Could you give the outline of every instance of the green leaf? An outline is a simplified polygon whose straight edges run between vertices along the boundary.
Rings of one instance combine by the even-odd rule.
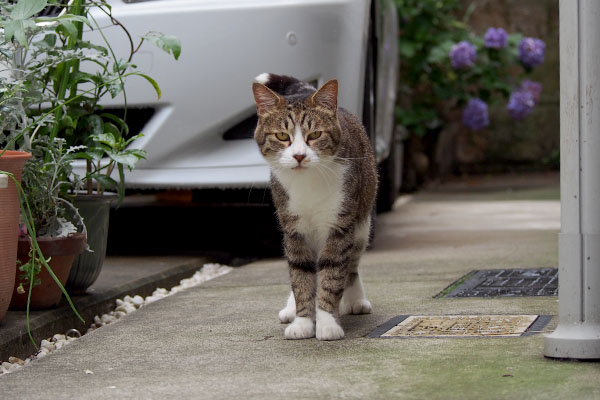
[[[158,84],[154,79],[147,75],[137,72],[133,73],[132,74],[132,75],[136,75],[141,77],[145,79],[152,85],[155,90],[157,94],[157,98],[160,99],[162,94],[161,91],[161,90]]]
[[[123,136],[127,136],[129,133],[129,128],[127,124],[124,120],[113,114],[109,113],[103,113],[100,115],[103,119],[104,118],[108,119],[114,122],[120,128],[122,135]]]
[[[430,63],[445,63],[448,58],[452,47],[454,43],[451,41],[445,41],[437,46],[433,47],[428,55],[427,60]]]
[[[88,148],[86,152],[94,161],[98,161],[102,159],[103,158],[105,153],[105,149],[100,146],[96,146],[98,147]]]
[[[75,24],[70,21],[61,21],[60,25],[57,29],[57,30],[61,30],[65,32],[66,34],[70,36],[77,37],[78,33],[77,26],[76,28]],[[59,29],[62,28],[64,29]]]
[[[93,74],[91,74],[84,72],[78,71],[72,75],[69,83],[71,87],[73,87],[78,84],[82,82],[89,82],[94,84],[98,86],[102,85],[104,83],[101,76]]]
[[[45,35],[43,39],[34,43],[36,46],[42,49],[49,49],[53,48],[56,44],[56,34],[50,33]]]
[[[97,137],[101,135],[104,135],[104,124],[102,120],[98,115],[92,114],[91,113],[86,119],[87,128],[91,134]]]
[[[100,52],[104,55],[108,55],[108,51],[105,47],[91,43],[92,42],[79,40],[76,47],[81,48],[92,49],[96,50]]]
[[[114,98],[120,93],[123,91],[123,86],[120,79],[117,75],[110,75],[110,80],[108,81],[106,86],[112,98]]]
[[[405,58],[413,58],[417,50],[417,45],[413,42],[404,40],[400,40],[399,45],[399,51],[401,56]]]
[[[121,138],[121,133],[117,126],[110,122],[105,122],[104,127],[105,133],[110,134],[113,136],[113,141],[114,139],[113,145],[112,143],[111,148],[115,148],[117,144],[117,138]]]
[[[13,20],[7,22],[4,26],[4,34],[6,42],[11,41],[13,37],[23,46],[27,48],[28,44],[26,32],[25,33],[26,28],[35,28],[35,24],[29,20]]]
[[[150,32],[145,35],[142,38],[149,41],[168,53],[172,53],[176,61],[179,57],[181,52],[181,41],[177,37],[170,35],[165,35],[159,32]]]
[[[64,14],[59,16],[53,17],[42,17],[36,18],[34,19],[36,23],[43,22],[69,21],[72,21],[84,23],[89,26],[91,27],[91,24],[87,18],[83,16],[70,14]]]
[[[59,121],[59,131],[64,129],[71,128],[75,128],[76,126],[73,120],[70,116],[66,115]]]
[[[11,13],[11,18],[14,20],[22,20],[30,17],[38,13],[43,10],[46,6],[47,2],[46,0],[19,0],[15,7],[13,9]]]
[[[136,135],[129,138],[124,144],[124,146],[127,146],[132,142],[144,136],[142,133],[140,133]],[[140,151],[142,151],[141,149]],[[144,152],[145,154],[145,151]]]
[[[98,142],[103,143],[112,148],[116,145],[116,141],[115,136],[109,133],[102,133],[93,136],[93,140]],[[106,129],[106,125],[110,125],[105,123],[105,127]]]
[[[119,184],[115,180],[108,176],[101,174],[97,174],[99,175],[94,176],[94,178],[100,185],[103,189],[113,189],[118,188]]]
[[[139,157],[135,154],[128,152],[120,152],[120,153],[109,151],[107,153],[110,158],[119,164],[125,165],[131,170],[133,169],[139,160]]]

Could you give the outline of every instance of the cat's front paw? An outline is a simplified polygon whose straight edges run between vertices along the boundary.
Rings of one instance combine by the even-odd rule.
[[[316,331],[316,338],[319,340],[324,340],[328,341],[333,340],[338,340],[344,338],[344,331],[333,316],[329,313],[325,311],[319,309],[317,310]]]
[[[286,307],[279,311],[279,319],[281,323],[288,323],[292,322],[295,318],[296,314],[296,312],[295,308],[292,308]]]
[[[284,334],[286,339],[304,339],[311,338],[315,336],[315,324],[311,318],[303,317],[297,317],[285,330]]]
[[[359,299],[350,303],[344,302],[343,313],[356,315],[361,314],[370,314],[372,311],[372,306],[370,302],[366,299]]]

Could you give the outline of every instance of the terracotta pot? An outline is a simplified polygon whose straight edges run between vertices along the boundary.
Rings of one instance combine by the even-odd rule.
[[[12,296],[15,277],[15,268],[17,253],[17,244],[20,209],[16,186],[13,180],[4,175],[6,180],[0,187],[0,303],[0,321],[4,318]],[[0,171],[11,172],[20,183],[22,170],[27,160],[32,157],[30,153],[15,151],[6,151],[0,158]]]
[[[41,250],[46,258],[51,258],[49,265],[63,286],[65,285],[73,263],[74,257],[82,252],[85,246],[85,237],[83,233],[76,233],[63,238],[38,238],[37,240]],[[33,287],[30,305],[30,309],[35,310],[46,309],[56,306],[60,301],[62,296],[62,292],[59,287],[49,274],[44,266],[38,276],[42,283]],[[14,288],[13,298],[10,304],[10,309],[15,309],[22,310],[26,308],[29,285],[25,279],[23,282],[24,294],[17,294],[17,288],[21,282],[19,276],[23,273],[17,269],[17,274],[16,278],[13,282]],[[30,237],[19,238],[18,253],[18,259],[23,263],[28,262],[31,243]]]
[[[86,289],[94,283],[100,274],[106,254],[108,234],[110,209],[111,203],[117,200],[118,196],[113,193],[105,193],[100,195],[98,194],[78,194],[74,199],[73,203],[78,209],[80,214],[84,221],[87,231],[87,241],[88,245],[93,252],[85,251],[75,258],[67,283],[67,287],[70,293],[85,293]]]

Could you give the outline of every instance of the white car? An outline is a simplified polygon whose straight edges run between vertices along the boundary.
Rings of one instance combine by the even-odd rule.
[[[133,146],[147,151],[147,159],[140,162],[135,170],[126,175],[127,188],[165,189],[170,188],[194,189],[209,188],[259,188],[269,186],[269,169],[252,137],[256,122],[256,111],[251,89],[253,78],[264,72],[291,75],[319,86],[332,77],[339,80],[339,105],[362,117],[373,142],[383,178],[379,198],[390,207],[399,186],[401,159],[394,137],[394,112],[397,66],[397,16],[393,0],[238,0],[173,0],[133,1],[111,0],[112,13],[136,39],[150,30],[176,36],[182,41],[182,52],[178,61],[150,44],[145,44],[134,60],[140,70],[156,79],[164,94],[159,101],[151,86],[142,79],[131,78],[127,81],[128,119],[133,131],[141,130],[144,136],[134,142]],[[104,30],[116,54],[128,54],[129,44],[119,27],[111,27]],[[122,98],[104,100],[106,108],[122,108]],[[106,16],[96,14],[101,26],[110,26]],[[86,38],[94,40],[95,32],[88,32]]]

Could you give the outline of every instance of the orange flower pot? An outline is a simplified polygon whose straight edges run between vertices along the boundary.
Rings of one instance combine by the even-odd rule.
[[[0,321],[4,318],[12,297],[15,278],[15,267],[17,256],[17,246],[20,209],[16,186],[13,180],[9,178],[5,181],[7,187],[0,187],[0,303]],[[0,171],[11,172],[20,183],[22,170],[27,160],[32,157],[30,153],[15,151],[6,151],[0,158]]]

